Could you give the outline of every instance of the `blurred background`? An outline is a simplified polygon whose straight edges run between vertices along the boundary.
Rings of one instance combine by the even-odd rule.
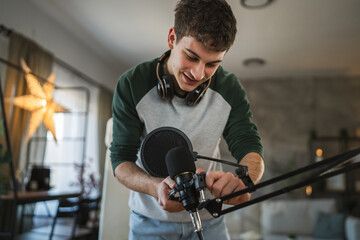
[[[167,50],[167,37],[169,29],[173,27],[175,0],[106,0],[102,1],[86,0],[67,1],[45,0],[0,0],[0,76],[6,116],[2,116],[1,134],[2,150],[0,188],[4,196],[13,191],[10,163],[21,191],[30,187],[32,169],[37,168],[50,179],[46,186],[53,189],[80,191],[79,199],[98,199],[98,208],[87,223],[95,234],[86,235],[85,239],[127,239],[128,223],[127,190],[115,181],[110,170],[104,137],[111,141],[106,125],[111,116],[111,104],[113,91],[119,76],[126,70],[141,62],[158,57]],[[360,2],[355,0],[228,0],[237,20],[238,32],[233,46],[225,56],[222,66],[237,75],[249,98],[254,121],[258,126],[265,152],[265,180],[340,153],[360,146]],[[360,216],[360,171],[355,170],[281,196],[263,204],[279,204],[274,207],[257,204],[227,215],[227,222],[232,239],[261,239],[274,233],[286,236],[314,235],[321,212],[343,215],[342,227],[352,225],[360,227],[358,220]],[[42,87],[48,82],[50,73],[56,74],[50,100],[65,108],[66,112],[53,113],[54,125],[52,129],[42,121],[30,137],[31,119],[35,113],[14,105],[14,99],[32,92],[20,62],[22,57]],[[46,227],[39,236],[47,236],[59,208],[59,195],[55,199],[26,204],[17,201],[17,220],[21,214],[30,215],[22,224],[18,219],[14,230],[18,236]],[[1,230],[11,229],[10,219],[13,215],[11,201],[4,197],[1,201]],[[310,223],[307,229],[299,229],[294,226],[299,224],[293,218],[298,212],[289,213],[289,209],[303,209],[308,209],[309,214],[298,221]],[[280,229],[270,224],[283,210],[292,216],[292,220],[282,219],[288,224],[285,229]],[[6,117],[8,124],[8,132],[12,154],[9,161],[3,121]],[[233,160],[222,141],[222,159]],[[258,190],[253,197],[275,190],[278,186],[272,186],[267,190]],[[342,228],[344,237],[359,236]],[[298,178],[283,182],[290,185]],[[357,220],[353,223],[348,221],[349,216]],[[278,212],[268,212],[271,208]]]

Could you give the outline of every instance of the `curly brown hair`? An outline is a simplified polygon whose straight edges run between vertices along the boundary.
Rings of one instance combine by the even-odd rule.
[[[177,3],[175,10],[175,21],[174,26],[178,42],[183,36],[191,36],[203,43],[205,47],[209,48],[216,51],[226,51],[230,48],[234,41],[237,30],[236,27],[236,20],[231,8],[225,0],[182,0]]]

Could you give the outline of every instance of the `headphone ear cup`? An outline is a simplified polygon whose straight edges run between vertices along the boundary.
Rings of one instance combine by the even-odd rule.
[[[170,100],[173,98],[174,94],[173,80],[171,76],[167,75],[163,75],[161,79],[159,79],[157,86],[157,91],[163,100]]]
[[[206,81],[198,86],[197,88],[192,91],[188,93],[185,99],[185,103],[190,106],[195,104],[201,101],[201,100],[204,95],[207,88],[208,82]]]

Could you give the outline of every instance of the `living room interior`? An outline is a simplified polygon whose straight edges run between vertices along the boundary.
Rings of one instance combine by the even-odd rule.
[[[129,208],[127,204],[129,191],[113,178],[108,149],[112,136],[111,107],[113,92],[118,79],[123,72],[141,62],[158,57],[167,50],[167,34],[173,23],[173,10],[177,1],[162,0],[150,1],[145,0],[95,1],[0,0],[0,75],[3,106],[0,121],[0,239],[61,239],[96,239],[128,239]],[[249,98],[254,121],[259,129],[265,154],[265,172],[262,182],[360,147],[360,13],[360,2],[355,0],[227,0],[237,17],[238,30],[235,43],[225,56],[221,66],[237,75]],[[318,239],[360,239],[360,169],[354,169],[307,185],[225,215],[231,239],[268,240],[295,239],[299,240]],[[251,195],[253,199],[294,184],[305,177],[300,175],[257,190]],[[225,142],[221,140],[221,159],[236,162],[228,151]],[[356,154],[334,170],[360,162],[360,154]],[[87,210],[84,222],[78,225],[78,213],[79,205]],[[77,210],[62,213],[62,206]],[[235,172],[232,167],[224,166],[225,170]]]

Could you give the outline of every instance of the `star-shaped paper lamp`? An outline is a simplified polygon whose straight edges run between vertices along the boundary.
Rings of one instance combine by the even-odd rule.
[[[56,142],[55,124],[53,118],[53,114],[59,112],[65,112],[68,110],[52,100],[52,93],[54,89],[55,74],[53,73],[49,76],[46,83],[41,86],[39,82],[35,76],[31,73],[31,69],[27,65],[23,59],[21,59],[20,62],[22,68],[25,73],[25,76],[30,93],[30,95],[21,96],[14,98],[14,105],[15,105],[26,110],[31,111],[29,127],[27,136],[27,140],[29,140],[41,123],[44,122],[45,127],[50,130]]]

